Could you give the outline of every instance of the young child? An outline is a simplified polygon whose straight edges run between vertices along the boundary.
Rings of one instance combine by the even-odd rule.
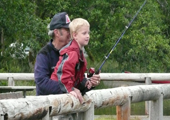
[[[88,21],[84,19],[80,18],[75,18],[69,25],[70,33],[72,40],[64,47],[60,50],[60,57],[58,62],[55,68],[53,74],[52,72],[51,79],[54,80],[58,81],[62,84],[60,84],[60,89],[61,89],[63,93],[70,93],[76,97],[82,102],[82,96],[79,90],[82,91],[85,89],[91,89],[92,85],[92,83],[86,78],[85,78],[84,74],[87,69],[87,63],[82,50],[84,46],[88,45],[88,44],[90,37],[89,32],[90,34],[90,25]]]

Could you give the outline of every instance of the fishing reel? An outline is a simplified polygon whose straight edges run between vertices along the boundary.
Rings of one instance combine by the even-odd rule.
[[[93,74],[99,74],[99,70],[98,69],[95,73],[95,68],[90,68],[87,74],[88,79],[89,78],[93,76]]]

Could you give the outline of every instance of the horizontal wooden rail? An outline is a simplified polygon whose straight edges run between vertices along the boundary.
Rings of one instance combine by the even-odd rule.
[[[164,85],[144,85],[125,87],[121,87],[110,89],[94,90],[87,92],[85,96],[84,97],[84,103],[80,104],[78,100],[73,96],[69,94],[54,95],[42,96],[37,96],[25,98],[17,99],[4,100],[0,100],[0,111],[1,117],[8,118],[7,120],[15,120],[34,119],[38,119],[47,118],[43,120],[49,120],[49,116],[50,117],[61,114],[67,114],[71,113],[82,112],[90,114],[91,113],[87,111],[92,109],[93,108],[100,108],[108,106],[120,106],[120,111],[125,111],[125,114],[120,114],[122,115],[118,117],[118,120],[129,120],[129,117],[130,113],[126,113],[130,108],[128,104],[137,102],[148,101],[150,100],[154,102],[152,103],[150,109],[150,113],[152,113],[150,116],[150,120],[161,119],[162,119],[163,115],[163,112],[161,107],[163,103],[163,99],[169,99],[170,97],[170,87],[169,83]],[[93,120],[94,116],[90,118],[82,119],[84,120]],[[127,119],[122,119],[125,118]]]
[[[8,80],[8,78],[13,78],[15,80],[34,80],[34,73],[0,73],[0,80]]]
[[[170,73],[100,73],[101,79],[102,80],[106,81],[113,80],[126,80],[141,81],[145,81],[146,76],[147,77],[150,77],[152,81],[153,80],[170,80]],[[13,78],[15,80],[34,80],[34,73],[0,73],[0,80],[7,80],[9,78]]]

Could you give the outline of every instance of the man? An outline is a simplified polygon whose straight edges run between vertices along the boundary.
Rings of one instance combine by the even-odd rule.
[[[62,92],[60,89],[59,84],[61,84],[57,81],[51,80],[50,78],[55,66],[59,59],[59,50],[64,46],[70,41],[70,36],[69,27],[70,19],[67,13],[66,12],[62,12],[55,15],[54,16],[51,21],[49,27],[49,31],[48,35],[52,37],[52,38],[49,43],[42,48],[39,52],[36,58],[36,61],[34,70],[34,74],[36,85],[36,94],[39,95],[60,94],[62,94]],[[94,75],[90,78],[93,85],[94,86],[98,85],[100,82],[100,76],[98,75]],[[81,94],[79,90],[78,89],[74,89],[77,94]]]

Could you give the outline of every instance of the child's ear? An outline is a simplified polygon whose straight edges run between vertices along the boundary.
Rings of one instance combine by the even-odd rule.
[[[73,37],[75,40],[77,35],[76,32],[73,32]]]

